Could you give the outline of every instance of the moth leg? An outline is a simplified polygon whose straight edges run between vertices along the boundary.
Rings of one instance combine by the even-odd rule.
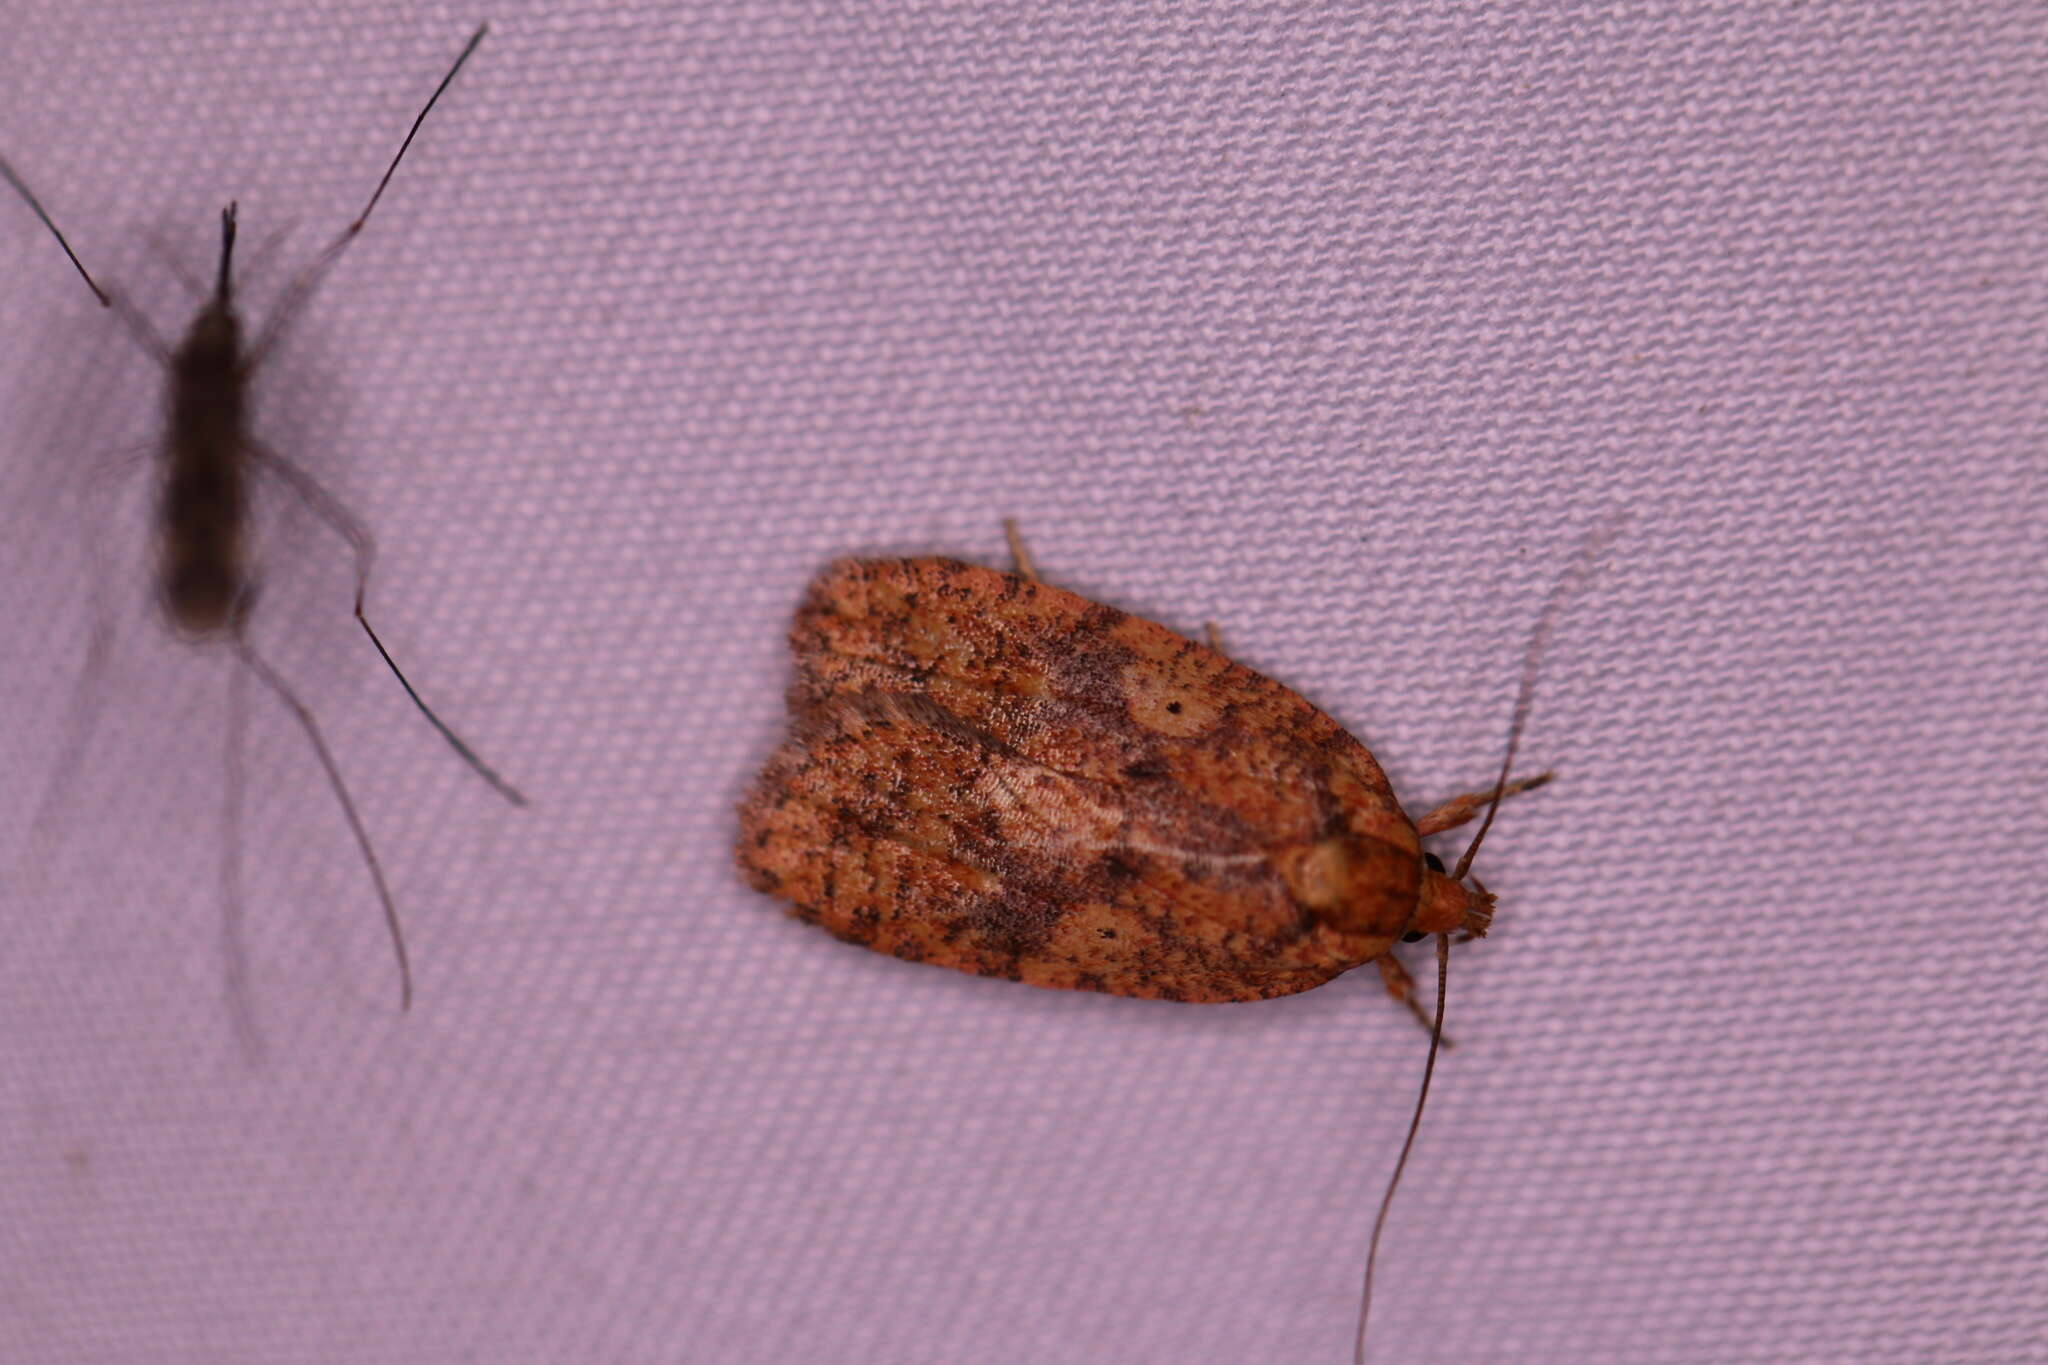
[[[1418,834],[1427,836],[1453,829],[1469,821],[1481,812],[1494,798],[1493,787],[1458,795],[1416,819]],[[1502,798],[1535,789],[1549,782],[1555,773],[1545,772],[1534,776],[1509,782],[1501,792]]]
[[[1434,1032],[1434,1023],[1430,1013],[1423,1008],[1417,999],[1415,980],[1403,963],[1390,951],[1376,960],[1384,984],[1390,996],[1406,1008],[1426,1032]],[[1452,1040],[1446,1036],[1441,1039],[1441,1046],[1448,1049],[1453,1046]]]
[[[1006,539],[1013,558],[1016,573],[1032,581],[1041,581],[1032,559],[1023,541],[1015,520],[1006,517],[1003,522]]]
[[[1209,647],[1218,654],[1226,654],[1219,629],[1213,621],[1204,622],[1206,640]]]

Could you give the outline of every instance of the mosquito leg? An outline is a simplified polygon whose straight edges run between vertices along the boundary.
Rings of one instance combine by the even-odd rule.
[[[242,873],[243,816],[245,811],[247,691],[248,668],[229,668],[229,710],[225,739],[220,880],[222,949],[225,966],[224,994],[237,1039],[251,1067],[260,1065],[265,1054],[252,1003],[245,930],[246,917]]]
[[[150,323],[122,296],[101,286],[91,275],[51,216],[24,180],[4,159],[0,159],[0,175],[20,196],[57,241],[64,253],[100,304],[115,311],[141,346],[163,364],[168,365],[170,353]]]
[[[337,764],[310,709],[306,707],[282,677],[256,651],[244,636],[235,636],[232,643],[240,660],[279,698],[296,719],[327,776],[375,885],[398,967],[401,989],[401,1010],[409,1010],[413,992],[410,960],[396,906],[368,833]]]
[[[433,107],[490,30],[487,23],[475,30],[420,111],[363,210],[285,290],[249,352],[248,364],[251,369],[258,367],[288,329],[295,316],[305,307],[347,247],[357,239]]]
[[[34,811],[29,828],[31,874],[39,878],[52,846],[56,826],[71,798],[72,787],[88,756],[105,706],[105,671],[113,649],[116,619],[107,601],[107,582],[111,572],[104,544],[90,534],[81,536],[82,554],[88,562],[88,631],[85,653],[67,702],[63,743]]]
[[[27,184],[8,162],[0,158],[0,175],[13,187],[56,240],[79,275],[103,307],[112,306],[112,298],[91,275],[45,207]]]
[[[465,763],[513,806],[526,806],[524,795],[489,766],[445,723],[418,693],[368,620],[365,605],[370,574],[375,556],[375,543],[367,528],[320,484],[286,458],[260,445],[250,446],[255,461],[282,481],[351,548],[356,564],[355,618],[416,707]]]
[[[38,801],[30,823],[31,867],[39,879],[51,848],[58,819],[69,802],[72,786],[89,750],[104,709],[104,671],[112,640],[112,626],[103,616],[93,623],[85,658],[68,703],[64,739],[51,774]]]

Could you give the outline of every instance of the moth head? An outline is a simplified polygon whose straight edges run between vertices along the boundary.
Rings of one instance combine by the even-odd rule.
[[[1414,942],[1433,934],[1458,934],[1465,939],[1485,937],[1491,925],[1496,902],[1495,897],[1472,877],[1469,884],[1459,882],[1446,873],[1442,863],[1434,854],[1424,853],[1425,865],[1413,923],[1403,937],[1404,941]]]

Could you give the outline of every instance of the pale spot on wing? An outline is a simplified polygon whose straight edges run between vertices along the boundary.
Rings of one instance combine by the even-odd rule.
[[[1258,867],[1268,860],[1264,851],[1227,852],[1160,837],[1161,828],[1176,828],[1174,818],[1158,811],[1151,819],[1134,819],[1128,794],[1086,779],[1073,778],[1022,759],[989,764],[975,784],[974,797],[999,816],[1009,836],[1055,856],[1070,856],[1079,862],[1118,850],[1215,870]]]

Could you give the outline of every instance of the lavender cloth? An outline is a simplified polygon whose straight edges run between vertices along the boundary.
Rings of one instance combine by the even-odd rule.
[[[2044,852],[2044,30],[2030,5],[940,6],[886,3],[753,7],[505,3],[365,234],[262,375],[264,436],[354,506],[380,539],[373,609],[424,692],[534,800],[504,808],[421,725],[349,622],[347,555],[305,510],[271,499],[257,640],[319,712],[411,927],[420,1000],[404,1018],[368,879],[302,738],[272,698],[246,687],[242,910],[221,901],[228,660],[173,642],[151,616],[142,447],[157,422],[158,376],[15,201],[0,202],[0,926],[0,1360],[47,1364],[281,1362],[1337,1362],[1346,1360],[1364,1241],[1419,1076],[1424,1040],[1365,972],[1283,1003],[1200,1008],[1035,991],[879,959],[789,922],[731,872],[732,801],[780,731],[786,616],[817,565],[849,551],[1003,557],[999,518],[1017,516],[1052,580],[1192,632],[1215,619],[1232,653],[1314,698],[1370,744],[1417,807],[1491,775],[1529,622],[1587,526],[1621,508],[1628,526],[1558,628],[1524,753],[1561,779],[1506,810],[1480,863],[1502,906],[1496,935],[1453,960],[1450,1055],[1386,1244],[1375,1353],[1382,1362],[2011,1362],[2045,1359]],[[223,201],[240,198],[253,312],[348,219],[476,15],[408,5],[14,3],[0,141],[89,259],[166,330],[183,319]]]

